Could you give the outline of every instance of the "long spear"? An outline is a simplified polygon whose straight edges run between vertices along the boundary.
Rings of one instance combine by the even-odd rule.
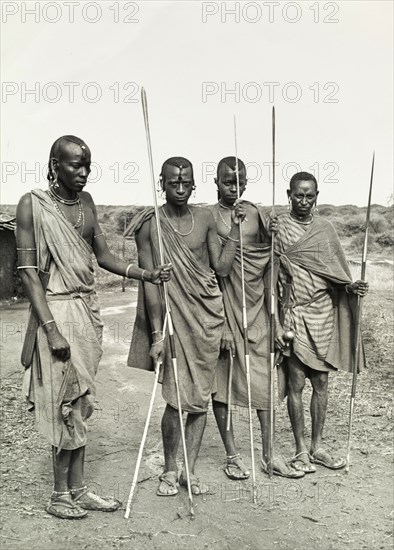
[[[142,458],[144,448],[149,426],[154,402],[158,383],[161,363],[157,361],[155,369],[155,377],[153,386],[146,420],[142,437],[137,458],[136,466],[126,507],[126,511],[124,516],[125,520],[129,518],[133,496],[137,485],[138,479],[139,470]]]
[[[275,238],[275,234],[272,230],[271,235],[271,257],[270,292],[271,296],[270,303],[270,373],[269,377],[270,385],[270,428],[269,432],[268,469],[269,477],[271,478],[273,474],[274,435],[274,419],[275,409],[274,404],[275,360],[275,289],[274,266],[274,261],[275,257],[274,252]],[[273,105],[272,112],[272,198],[272,203],[271,216],[275,217],[275,108]]]
[[[357,374],[360,359],[361,345],[361,327],[362,309],[363,297],[358,295],[357,300],[357,308],[355,328],[356,340],[356,347],[353,365],[352,380],[352,384],[350,400],[349,425],[348,433],[347,452],[345,472],[348,473],[350,465],[350,452],[352,429],[354,408],[356,392]],[[368,204],[366,218],[366,227],[362,255],[361,280],[365,282],[368,239],[372,190],[374,169],[375,153],[373,153],[370,181]]]
[[[160,369],[162,363],[158,361],[155,366],[155,377],[146,419],[142,437],[137,458],[135,470],[126,507],[126,511],[124,517],[126,519],[128,519],[130,514],[132,501],[137,484],[138,480],[138,476],[144,448],[147,436],[149,426],[154,403],[159,379]],[[165,337],[167,322],[167,316],[164,321],[163,332],[163,340]]]
[[[175,345],[174,330],[172,319],[167,283],[163,282],[164,295],[167,321],[168,325],[168,332],[170,345],[171,359],[173,370],[176,393],[179,417],[180,429],[184,458],[184,464],[186,476],[189,501],[190,514],[194,518],[193,498],[191,488],[189,469],[184,427],[183,423],[181,403],[179,388],[177,361]],[[161,229],[158,204],[156,193],[152,151],[149,124],[147,98],[145,89],[141,88],[141,97],[144,119],[149,160],[155,212],[158,239],[160,262],[164,264],[164,253]]]
[[[248,335],[248,325],[246,303],[244,268],[243,245],[243,236],[242,225],[243,221],[240,221],[240,252],[241,274],[242,300],[243,337],[244,341],[244,351],[246,374],[248,401],[248,410],[249,422],[250,442],[251,452],[252,474],[253,496],[253,502],[256,503],[256,480],[255,473],[254,450],[253,427],[251,399],[250,361]],[[236,171],[237,193],[237,199],[240,200],[239,168],[237,148],[237,138],[236,119],[234,115],[234,135],[235,149]]]

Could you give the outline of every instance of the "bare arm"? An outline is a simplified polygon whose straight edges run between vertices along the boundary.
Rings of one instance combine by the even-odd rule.
[[[132,266],[116,257],[109,249],[107,242],[98,222],[96,207],[90,194],[84,193],[87,201],[92,210],[94,217],[94,228],[93,249],[100,267],[112,273],[130,278],[147,281],[155,284],[159,284],[164,280],[169,280],[168,272],[171,268],[168,266],[160,266],[156,269],[152,268],[141,268],[137,266]]]
[[[156,361],[162,357],[163,351],[163,333],[162,335],[163,325],[162,298],[158,287],[150,284],[144,284],[146,304],[152,332],[153,343],[150,354],[152,358]],[[153,256],[151,247],[150,234],[150,221],[145,222],[136,236],[136,240],[138,251],[139,264],[143,269],[150,270],[154,268]]]
[[[42,325],[47,337],[49,347],[53,355],[64,361],[70,358],[70,347],[67,341],[61,334],[53,318],[53,316],[48,306],[44,290],[38,275],[38,270],[33,267],[37,265],[37,258],[36,245],[34,231],[31,196],[29,192],[21,198],[18,205],[16,215],[17,228],[16,239],[18,250],[18,266],[26,266],[19,270],[23,285],[34,312],[37,318]]]

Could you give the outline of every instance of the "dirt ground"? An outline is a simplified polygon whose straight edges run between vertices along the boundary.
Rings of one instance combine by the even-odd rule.
[[[88,518],[78,521],[62,521],[48,515],[44,509],[52,488],[52,476],[50,450],[46,442],[35,430],[32,416],[26,412],[20,389],[23,374],[19,361],[27,304],[16,304],[2,308],[1,373],[2,377],[1,408],[3,433],[1,515],[0,545],[2,549],[58,550],[79,549],[237,549],[345,549],[392,549],[393,498],[392,471],[392,362],[393,346],[389,341],[393,317],[393,295],[376,291],[367,296],[364,311],[368,318],[365,334],[369,370],[359,378],[350,473],[332,471],[318,466],[317,472],[295,482],[276,477],[271,480],[258,469],[261,445],[257,421],[253,429],[256,451],[257,503],[253,504],[250,482],[234,482],[227,479],[223,471],[225,453],[211,412],[210,413],[198,464],[199,478],[210,484],[215,493],[204,498],[195,496],[195,520],[189,518],[187,492],[181,488],[177,496],[166,498],[156,496],[156,489],[163,462],[160,428],[160,419],[165,406],[158,391],[139,478],[140,482],[129,521],[123,518],[124,508],[112,514],[90,512]],[[136,291],[131,289],[122,294],[118,289],[99,293],[105,329],[104,353],[97,380],[97,408],[90,422],[90,442],[87,448],[86,482],[100,494],[116,496],[125,502],[129,491],[153,382],[151,374],[125,367],[136,302]],[[346,451],[350,377],[344,373],[331,377],[329,407],[325,431],[325,444],[343,457]],[[293,440],[285,407],[283,403],[277,410],[276,446],[287,458],[293,453]],[[235,433],[245,461],[250,464],[247,417],[244,409],[235,409],[234,414]],[[307,408],[311,391],[307,389],[305,397],[305,408],[310,430]],[[387,333],[385,338],[380,338],[383,328]]]

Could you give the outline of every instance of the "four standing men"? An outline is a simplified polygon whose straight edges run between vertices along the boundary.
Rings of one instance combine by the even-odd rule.
[[[101,322],[94,287],[92,256],[94,252],[100,266],[112,272],[141,280],[139,306],[130,356],[132,366],[144,367],[149,354],[154,363],[163,362],[161,377],[166,408],[162,421],[165,466],[157,491],[161,497],[178,493],[177,484],[186,486],[185,471],[178,476],[176,459],[180,435],[178,407],[187,412],[186,439],[192,492],[199,495],[209,489],[195,474],[195,465],[204,432],[209,401],[212,393],[214,412],[227,454],[227,475],[233,479],[245,479],[250,475],[236,450],[232,428],[228,433],[225,428],[229,352],[234,355],[232,398],[234,404],[247,406],[246,375],[244,370],[240,292],[239,230],[243,219],[245,276],[251,357],[252,406],[257,410],[262,432],[263,454],[262,468],[267,469],[269,391],[268,386],[269,358],[268,317],[264,302],[263,276],[269,256],[268,227],[257,208],[250,203],[237,201],[235,157],[228,157],[219,163],[217,179],[219,202],[210,209],[187,205],[194,186],[193,166],[187,159],[180,157],[169,158],[162,167],[161,185],[167,200],[159,211],[165,257],[175,268],[170,279],[171,265],[159,266],[156,221],[152,207],[146,209],[134,218],[127,232],[136,234],[140,268],[119,261],[111,254],[98,224],[96,210],[91,196],[83,191],[90,169],[90,151],[84,142],[74,136],[63,136],[53,144],[50,155],[47,191],[35,190],[21,198],[17,212],[17,235],[19,268],[39,329],[31,365],[26,371],[25,390],[30,406],[35,408],[38,425],[53,446],[54,490],[47,511],[60,518],[73,519],[84,517],[88,510],[114,511],[120,502],[92,494],[84,485],[84,451],[86,443],[86,421],[93,409],[94,380],[101,354]],[[313,462],[334,469],[344,467],[344,461],[334,458],[321,444],[327,401],[328,372],[351,364],[354,340],[352,315],[354,295],[364,296],[369,286],[361,281],[352,282],[340,243],[330,223],[314,216],[312,210],[318,197],[317,182],[309,173],[299,173],[292,178],[288,194],[291,211],[269,226],[277,233],[279,325],[296,333],[292,349],[288,350],[280,330],[277,335],[276,346],[287,355],[288,409],[296,443],[296,452],[290,466],[280,457],[273,458],[274,474],[295,478],[315,470]],[[166,338],[163,299],[158,284],[165,281],[168,285],[178,362],[179,403],[176,396],[174,374]],[[305,377],[310,377],[313,389],[311,406],[312,439],[309,451],[305,443],[302,398]],[[246,187],[246,166],[239,160],[240,195]],[[38,272],[49,272],[49,279],[44,289]],[[220,347],[224,348],[217,364]],[[221,293],[215,275],[219,277]]]

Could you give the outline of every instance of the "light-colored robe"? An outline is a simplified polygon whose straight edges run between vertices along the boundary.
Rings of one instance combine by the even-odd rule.
[[[70,345],[71,349],[70,363],[64,363],[56,359],[50,352],[45,334],[40,327],[38,331],[38,347],[31,366],[26,370],[23,387],[29,408],[35,410],[36,420],[39,430],[54,447],[70,450],[86,445],[87,429],[86,419],[92,413],[92,402],[95,392],[94,380],[102,353],[102,324],[95,287],[92,248],[80,235],[65,218],[61,217],[54,207],[52,201],[44,191],[38,189],[31,192],[38,267],[44,271],[49,251],[52,257],[49,272],[49,279],[46,294],[49,307],[59,329]],[[74,383],[67,393],[73,397],[71,402],[62,405],[60,394],[64,373],[70,365],[74,376]],[[42,380],[37,380],[37,360],[41,362]],[[62,416],[65,412],[64,407],[68,408],[69,417],[66,424]]]

